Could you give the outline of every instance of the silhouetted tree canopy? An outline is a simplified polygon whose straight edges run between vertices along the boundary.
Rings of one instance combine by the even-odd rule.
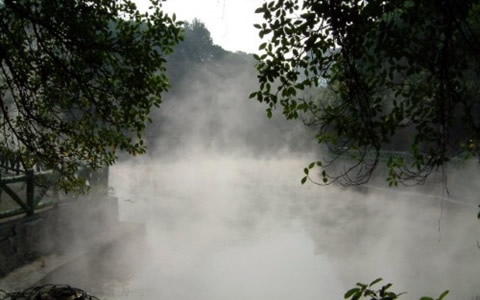
[[[276,0],[267,2],[255,12],[263,15],[265,23],[255,25],[267,41],[260,46],[261,54],[256,56],[259,87],[251,96],[268,105],[267,114],[271,115],[274,108],[280,106],[288,119],[303,118],[304,122],[316,130],[318,142],[327,145],[333,157],[320,160],[306,168],[304,182],[309,178],[309,170],[316,165],[323,167],[322,183],[362,184],[368,181],[384,154],[384,149],[408,151],[409,157],[392,155],[387,158],[388,182],[392,184],[423,181],[430,173],[455,158],[478,155],[480,139],[480,1],[439,1],[383,0],[361,1]],[[328,168],[339,158],[350,157],[356,162],[335,173]]]
[[[228,52],[219,46],[214,44],[209,31],[201,21],[195,18],[192,22],[184,22],[183,27],[183,41],[177,45],[172,55],[168,59],[167,69],[173,84],[181,81],[182,77],[189,73],[194,65],[204,63],[214,63],[226,55]]]
[[[94,1],[74,0],[70,1],[50,0],[2,0],[0,7],[0,155],[20,157],[26,169],[36,164],[59,171],[62,175],[64,187],[72,187],[80,183],[74,175],[81,163],[94,169],[115,163],[117,149],[124,150],[133,155],[145,152],[142,136],[151,108],[160,105],[162,93],[166,91],[169,85],[165,72],[165,56],[171,53],[181,37],[181,23],[161,12],[161,1],[152,0],[149,13],[140,13],[133,2],[126,0],[116,1],[104,0]]]

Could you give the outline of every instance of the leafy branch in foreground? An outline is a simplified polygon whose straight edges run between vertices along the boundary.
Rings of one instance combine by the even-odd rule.
[[[460,1],[439,1],[383,0],[361,1],[276,0],[265,2],[256,12],[263,16],[264,22],[255,26],[266,41],[259,46],[260,53],[256,55],[259,87],[250,97],[267,104],[267,115],[271,117],[273,109],[280,107],[287,119],[301,119],[317,133],[316,139],[328,149],[329,155],[321,160],[327,173],[325,185],[335,182],[350,185],[366,183],[381,162],[387,162],[389,184],[423,182],[431,173],[457,157],[465,158],[479,155],[480,129],[480,5],[478,0]],[[407,158],[390,155],[384,150],[409,154]],[[341,168],[335,163],[341,160]]]
[[[81,183],[74,175],[81,165],[94,169],[113,164],[116,159],[115,153],[119,148],[133,155],[145,153],[146,147],[141,137],[151,109],[159,106],[162,100],[161,94],[166,91],[169,85],[165,72],[165,57],[181,39],[181,24],[161,11],[161,0],[152,0],[150,10],[144,13],[139,12],[133,2],[128,0],[114,1],[105,0],[95,1],[76,0],[72,1],[50,0],[5,0],[0,2],[0,150],[2,156],[20,158],[26,170],[37,164],[57,171],[61,176],[62,186],[66,189],[78,188]]]
[[[406,293],[396,293],[389,290],[393,284],[389,283],[378,289],[373,288],[373,286],[382,281],[382,278],[378,278],[369,284],[357,283],[355,287],[347,291],[344,296],[345,299],[356,300],[364,298],[372,300],[392,300],[396,299]],[[418,300],[442,300],[448,295],[449,291],[445,290],[438,298],[426,297],[422,297]]]

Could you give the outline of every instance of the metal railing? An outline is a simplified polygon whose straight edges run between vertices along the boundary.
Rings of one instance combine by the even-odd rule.
[[[35,210],[45,194],[46,188],[42,189],[35,196],[35,178],[50,176],[54,173],[52,172],[48,172],[36,173],[32,170],[27,170],[24,175],[10,176],[0,176],[0,203],[6,200],[2,195],[3,191],[7,194],[11,200],[17,204],[18,208],[12,209],[8,206],[2,211],[0,211],[0,218],[12,216],[18,214],[25,213],[28,215],[34,215]],[[25,186],[25,197],[21,197],[10,185],[18,184],[19,183]]]
[[[44,170],[38,166],[31,169],[24,169],[19,159],[8,159],[0,157],[0,220],[19,215],[25,215],[29,216],[34,215],[37,210],[47,207],[53,206],[61,201],[66,201],[73,197],[61,197],[56,185],[58,181],[58,174],[51,170]],[[85,168],[81,168],[78,172],[82,177],[86,177],[90,184],[97,187],[102,186],[106,191],[108,188],[108,168],[95,172]]]
[[[396,159],[400,158],[404,160],[407,164],[411,164],[415,159],[413,155],[409,152],[397,151],[382,150],[378,155],[378,160],[382,162],[386,162],[390,159]],[[341,159],[348,160],[353,160],[357,161],[360,160],[360,152],[351,150],[347,150],[336,157]],[[458,155],[458,156],[450,158],[448,164],[455,167],[463,166],[463,165],[469,158],[465,155]],[[362,161],[374,161],[377,157],[377,153],[373,151],[368,151],[370,152],[362,153]],[[331,158],[334,158],[330,153]]]

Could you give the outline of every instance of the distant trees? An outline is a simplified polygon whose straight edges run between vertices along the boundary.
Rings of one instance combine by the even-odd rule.
[[[263,54],[257,56],[259,89],[250,96],[268,104],[267,114],[271,115],[274,108],[280,106],[288,119],[303,118],[306,124],[316,130],[318,142],[326,145],[334,157],[310,165],[324,166],[323,183],[361,184],[367,182],[379,162],[384,149],[408,150],[412,160],[407,160],[403,157],[391,156],[386,164],[389,170],[388,181],[392,184],[423,181],[432,172],[454,158],[478,155],[480,146],[480,1],[419,1],[403,0],[381,1],[358,1],[276,0],[267,2],[255,12],[263,15],[265,23],[256,25],[260,35],[268,40],[259,47]],[[347,156],[357,161],[338,173],[331,173],[328,168],[337,158]],[[307,167],[306,172],[305,182],[310,172]]]
[[[156,156],[165,153],[169,155],[184,153],[184,148],[198,147],[215,151],[229,152],[238,151],[252,153],[258,156],[270,156],[286,150],[300,152],[307,148],[310,152],[311,139],[306,137],[309,130],[298,123],[294,127],[291,122],[279,117],[272,120],[265,120],[261,106],[241,100],[257,86],[254,66],[255,60],[251,54],[240,52],[230,52],[215,44],[204,24],[198,20],[185,22],[183,27],[184,39],[175,48],[173,54],[167,58],[167,74],[171,81],[172,87],[164,99],[164,108],[151,114],[154,126],[149,126],[145,135],[151,154]]]
[[[188,73],[193,64],[204,63],[212,63],[224,57],[227,53],[223,48],[213,43],[210,33],[203,22],[195,18],[192,22],[185,22],[183,25],[183,41],[176,46],[174,53],[168,58],[168,72],[173,82],[179,82],[182,76]]]
[[[149,13],[140,13],[133,2],[128,0],[111,1],[5,0],[0,2],[0,155],[20,157],[26,169],[36,164],[57,170],[62,176],[63,188],[77,187],[81,184],[74,174],[82,163],[94,169],[115,163],[117,149],[124,150],[133,155],[145,152],[142,136],[151,108],[162,103],[162,93],[166,91],[169,85],[165,72],[165,56],[171,53],[181,38],[181,23],[161,12],[161,1],[153,0]]]
[[[203,22],[195,18],[192,22],[185,22],[184,29],[184,42],[179,45],[173,57],[174,59],[176,55],[182,56],[190,60],[197,62],[210,62],[218,59],[224,56],[227,52],[221,47],[214,44],[210,33]]]

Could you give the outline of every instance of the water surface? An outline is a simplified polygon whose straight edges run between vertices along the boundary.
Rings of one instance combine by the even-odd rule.
[[[301,186],[300,181],[304,165],[310,161],[308,157],[261,160],[223,155],[193,155],[187,159],[174,161],[145,159],[121,163],[111,169],[110,183],[120,200],[120,216],[122,220],[145,223],[147,228],[147,250],[131,260],[144,266],[128,283],[119,289],[121,299],[310,299],[343,299],[343,293],[358,281],[368,282],[380,276],[395,283],[396,291],[409,291],[409,298],[428,294],[434,296],[446,289],[452,289],[452,297],[475,296],[480,252],[475,245],[475,234],[479,231],[472,209],[444,205],[444,212],[440,211],[441,202],[434,197],[425,198],[411,190],[407,192],[370,189],[358,191],[336,187],[318,187],[312,184]],[[437,231],[440,213],[442,213],[441,232]]]

